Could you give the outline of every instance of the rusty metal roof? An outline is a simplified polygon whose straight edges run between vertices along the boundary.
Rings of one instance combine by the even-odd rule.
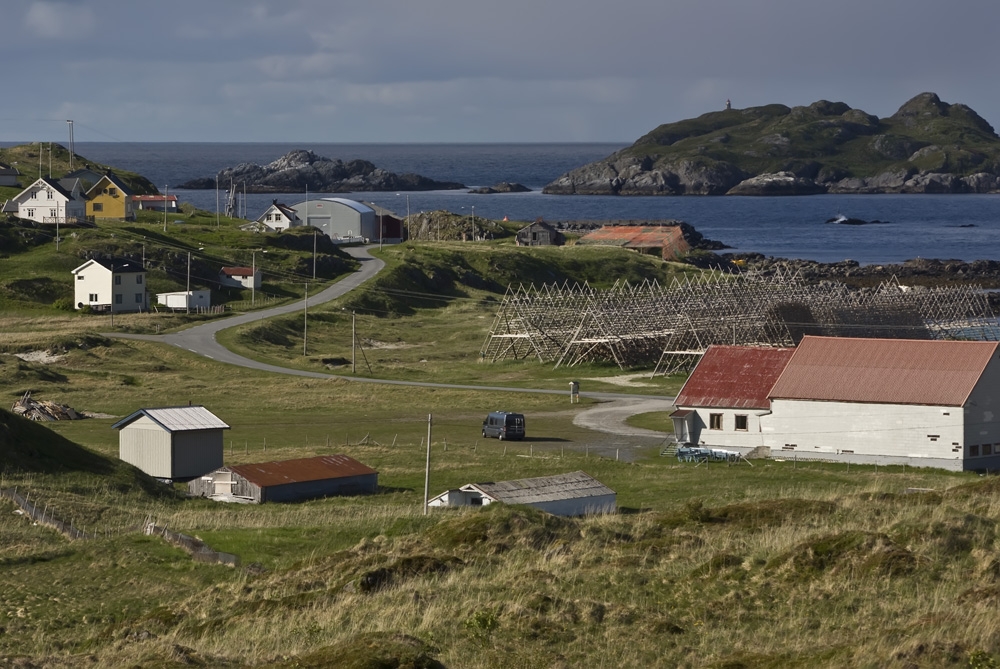
[[[241,276],[248,277],[254,275],[254,270],[249,267],[223,267],[220,271],[220,273],[230,277]]]
[[[263,488],[293,483],[376,474],[375,470],[348,456],[339,454],[325,456],[260,463],[229,466],[231,470],[251,482]]]
[[[675,401],[675,406],[757,409],[769,409],[768,393],[794,352],[795,349],[715,345],[709,347],[682,388]]]
[[[224,422],[203,406],[182,406],[178,407],[152,408],[140,409],[112,425],[112,429],[120,429],[125,427],[141,416],[145,416],[164,429],[169,432],[217,429],[229,429],[229,425]]]
[[[463,486],[460,490],[476,490],[496,501],[511,504],[526,504],[609,495],[615,495],[614,491],[581,470],[566,474],[507,481],[476,483]]]
[[[627,248],[668,248],[678,252],[690,251],[690,247],[684,237],[680,226],[674,225],[640,226],[622,226],[606,226],[585,235],[578,240],[577,244],[588,244],[617,246]]]
[[[949,406],[963,406],[1000,345],[996,342],[843,338],[806,336],[802,341],[770,392],[771,399],[786,399]]]

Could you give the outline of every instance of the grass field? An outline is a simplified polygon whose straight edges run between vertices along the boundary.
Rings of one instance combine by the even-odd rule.
[[[379,494],[247,507],[187,498],[117,461],[115,417],[34,425],[0,411],[0,487],[30,494],[34,502],[97,538],[72,541],[23,517],[8,500],[0,498],[0,666],[411,667],[992,667],[1000,656],[996,618],[1000,562],[997,558],[998,479],[936,470],[754,460],[749,464],[683,464],[659,454],[659,443],[591,432],[572,423],[593,401],[570,405],[565,395],[408,387],[341,379],[307,379],[231,367],[171,346],[103,337],[106,321],[26,303],[0,313],[0,399],[11,403],[25,393],[120,418],[141,407],[203,404],[232,426],[225,436],[225,461],[234,464],[343,452],[379,470]],[[229,330],[220,338],[247,355],[280,364],[350,376],[352,310],[365,357],[358,354],[356,376],[565,390],[570,378],[589,390],[671,395],[683,379],[632,377],[629,390],[618,367],[598,365],[555,370],[530,360],[488,364],[478,358],[499,294],[476,278],[510,267],[569,276],[569,266],[585,276],[603,265],[599,254],[565,258],[501,247],[462,254],[458,244],[438,249],[399,247],[385,253],[390,272],[364,294],[314,309],[309,324],[309,349],[304,356],[298,317]],[[518,507],[422,512],[428,416],[432,416],[430,494],[475,481],[501,480],[584,470],[617,491],[620,514],[569,520]],[[196,562],[181,550],[134,530],[148,520],[202,539],[215,549],[239,555],[238,568]],[[507,408],[527,414],[528,439],[515,443],[481,439],[480,424],[487,411]],[[153,314],[116,318],[116,327],[146,332],[184,327],[197,319]],[[669,265],[632,256],[622,273],[673,272]],[[633,417],[632,425],[661,430],[670,422],[663,412]],[[44,350],[56,357],[31,363],[11,354]],[[447,300],[434,301],[421,286],[428,279]]]

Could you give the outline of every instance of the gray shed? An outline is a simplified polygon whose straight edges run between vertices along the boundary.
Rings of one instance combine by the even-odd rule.
[[[565,244],[565,238],[563,234],[557,230],[552,225],[540,220],[519,230],[516,235],[516,242],[518,246],[538,246],[561,245]]]
[[[545,511],[554,515],[575,516],[602,513],[615,513],[617,493],[582,471],[570,473],[552,476],[497,482],[471,483],[457,489],[444,492],[428,501],[429,506],[484,506],[492,503],[523,504]]]
[[[223,463],[223,430],[231,427],[201,405],[174,407],[141,409],[114,424],[112,428],[119,430],[120,458],[156,478],[181,481],[191,479],[221,467]]]
[[[223,467],[190,481],[188,485],[190,494],[225,500],[263,502],[295,501],[337,495],[373,494],[377,488],[377,471],[348,456],[339,454],[318,457]]]

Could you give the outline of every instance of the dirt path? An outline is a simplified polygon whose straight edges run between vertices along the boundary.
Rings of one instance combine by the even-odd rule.
[[[576,426],[620,436],[649,438],[662,440],[670,436],[671,424],[664,425],[664,432],[629,426],[625,422],[630,416],[643,413],[668,411],[672,405],[672,399],[651,399],[636,397],[634,398],[612,400],[581,412],[575,416],[573,422]]]

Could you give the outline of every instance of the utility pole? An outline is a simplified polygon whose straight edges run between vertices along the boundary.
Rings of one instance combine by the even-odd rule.
[[[423,514],[428,515],[429,489],[430,457],[431,451],[432,421],[432,414],[428,414],[427,437],[426,463],[425,466],[425,484],[424,495]]]
[[[304,313],[304,320],[303,343],[303,356],[307,356],[307,320],[308,298],[308,283],[306,283],[305,286]]]
[[[165,187],[163,199],[163,207],[164,215],[163,230],[164,234],[167,230],[167,203],[168,183]]]
[[[74,168],[74,157],[75,149],[73,120],[67,120],[69,132],[69,168],[72,172]]]
[[[255,305],[255,287],[256,281],[255,258],[255,254],[256,250],[252,250],[252,264],[251,287],[251,293],[252,297],[251,302],[253,308]]]
[[[189,251],[187,255],[187,275],[186,300],[186,313],[190,314],[190,301],[191,297],[190,290],[190,282],[191,260],[191,252]]]
[[[352,374],[356,372],[356,312],[352,310]]]
[[[379,249],[382,250],[383,240],[383,231],[384,227],[383,220],[383,216],[381,212],[379,214]]]
[[[316,278],[317,252],[317,234],[318,230],[314,229],[314,246],[313,251],[314,255],[313,270],[313,279],[315,282]]]
[[[406,231],[407,239],[411,238],[410,237],[410,213],[409,196],[407,193],[406,198],[407,215],[406,224]]]
[[[219,191],[219,185],[218,176],[217,174],[215,179],[216,183],[216,208],[217,228],[221,227],[220,226],[220,214],[219,210],[220,206]]]

